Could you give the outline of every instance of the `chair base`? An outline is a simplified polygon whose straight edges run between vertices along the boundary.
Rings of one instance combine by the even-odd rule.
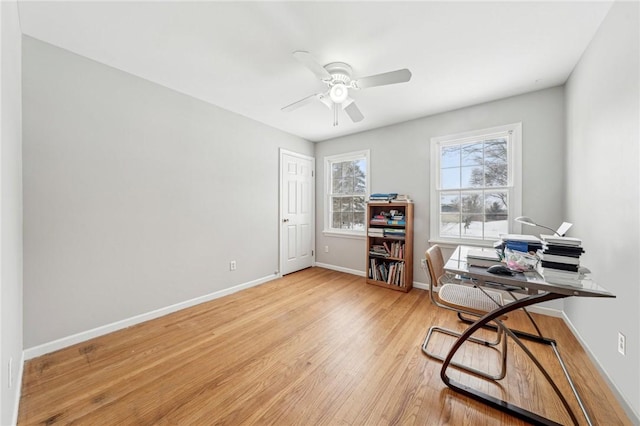
[[[449,364],[454,367],[468,372],[475,375],[492,380],[500,380],[504,378],[506,374],[507,358],[507,340],[502,330],[498,329],[496,340],[492,342],[482,339],[472,337],[466,340],[500,352],[501,356],[501,365],[500,370],[497,374],[493,374],[453,361]],[[431,326],[422,345],[422,350],[427,356],[444,362],[445,358],[428,350],[429,341],[434,333],[439,333],[459,338],[461,333],[438,326]],[[497,345],[501,345],[500,349],[495,348]]]

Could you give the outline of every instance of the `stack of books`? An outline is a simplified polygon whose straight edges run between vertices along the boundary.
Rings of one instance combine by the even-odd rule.
[[[576,286],[580,286],[585,274],[585,268],[580,268],[580,257],[584,252],[582,246],[582,242],[579,238],[554,236],[550,235],[541,235],[543,243],[543,248],[537,252],[541,260],[539,271],[546,281],[550,283]]]
[[[376,215],[370,219],[370,224],[373,225],[387,225],[388,221],[387,217],[383,214],[378,214]]]
[[[374,193],[369,196],[369,201],[377,202],[384,201],[388,202],[393,200],[397,198],[398,193]]]
[[[397,228],[384,228],[384,236],[387,237],[400,237],[404,238],[406,234],[405,229],[403,228],[395,229]]]
[[[394,225],[405,226],[406,224],[405,218],[403,214],[399,213],[392,215],[386,212],[382,212],[374,216],[370,220],[370,225]]]
[[[398,212],[390,217],[387,222],[388,225],[399,225],[403,226],[406,225],[404,214],[400,212]]]
[[[384,235],[384,228],[370,228],[372,227],[368,228],[368,236],[373,237],[383,237]]]
[[[390,255],[389,250],[388,250],[382,245],[372,245],[370,249],[369,253],[371,256],[382,257],[389,257]]]

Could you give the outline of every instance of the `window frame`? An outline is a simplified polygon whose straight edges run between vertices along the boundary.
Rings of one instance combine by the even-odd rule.
[[[506,190],[509,201],[507,211],[508,218],[507,225],[507,233],[515,233],[520,231],[520,226],[515,223],[514,219],[522,214],[522,122],[510,124],[438,137],[432,137],[430,143],[430,174],[431,178],[430,193],[430,236],[429,243],[436,243],[446,245],[455,246],[459,244],[490,247],[496,239],[495,237],[471,238],[444,236],[440,236],[440,193],[448,190],[441,187],[440,151],[442,146],[460,145],[472,142],[478,142],[500,137],[507,136],[508,169],[508,180]],[[486,186],[472,189],[480,191],[493,188]]]
[[[358,160],[364,159],[366,164],[365,171],[365,192],[363,195],[367,203],[370,192],[370,150],[361,150],[346,153],[333,155],[324,157],[324,172],[325,176],[324,201],[324,219],[323,234],[331,236],[339,236],[347,238],[366,238],[366,221],[365,224],[365,229],[361,231],[350,229],[337,229],[331,227],[331,222],[332,188],[332,165],[335,163]],[[365,221],[367,219],[365,210]]]

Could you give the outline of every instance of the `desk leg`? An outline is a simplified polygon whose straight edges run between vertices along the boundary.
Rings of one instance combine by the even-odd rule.
[[[533,355],[513,332],[500,321],[495,320],[512,311],[528,306],[547,301],[563,298],[568,296],[554,293],[540,293],[540,294],[528,296],[503,306],[485,315],[470,326],[453,345],[443,363],[441,370],[441,378],[446,385],[453,390],[521,419],[536,425],[557,425],[559,424],[527,410],[469,387],[456,382],[445,374],[455,354],[465,342],[478,330],[491,321],[494,321],[501,326],[524,351],[543,374],[562,402],[576,426],[577,420],[568,403],[553,380]]]

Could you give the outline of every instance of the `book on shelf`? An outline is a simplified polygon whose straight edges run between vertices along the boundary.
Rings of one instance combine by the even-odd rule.
[[[404,258],[404,243],[398,242],[393,242],[389,244],[385,241],[384,245],[391,257],[402,259]]]
[[[374,237],[383,237],[384,235],[384,229],[382,228],[369,228],[368,231],[368,235]]]
[[[384,246],[386,245],[372,245],[369,250],[369,254],[373,256],[385,257],[389,257],[391,254],[389,250]]]
[[[392,252],[391,249],[386,241],[384,243],[383,241],[383,246],[387,253],[389,253],[391,256]]]
[[[404,286],[405,272],[405,263],[401,262],[387,261],[371,258],[369,264],[368,277],[374,280],[384,282],[387,284],[403,287]]]

